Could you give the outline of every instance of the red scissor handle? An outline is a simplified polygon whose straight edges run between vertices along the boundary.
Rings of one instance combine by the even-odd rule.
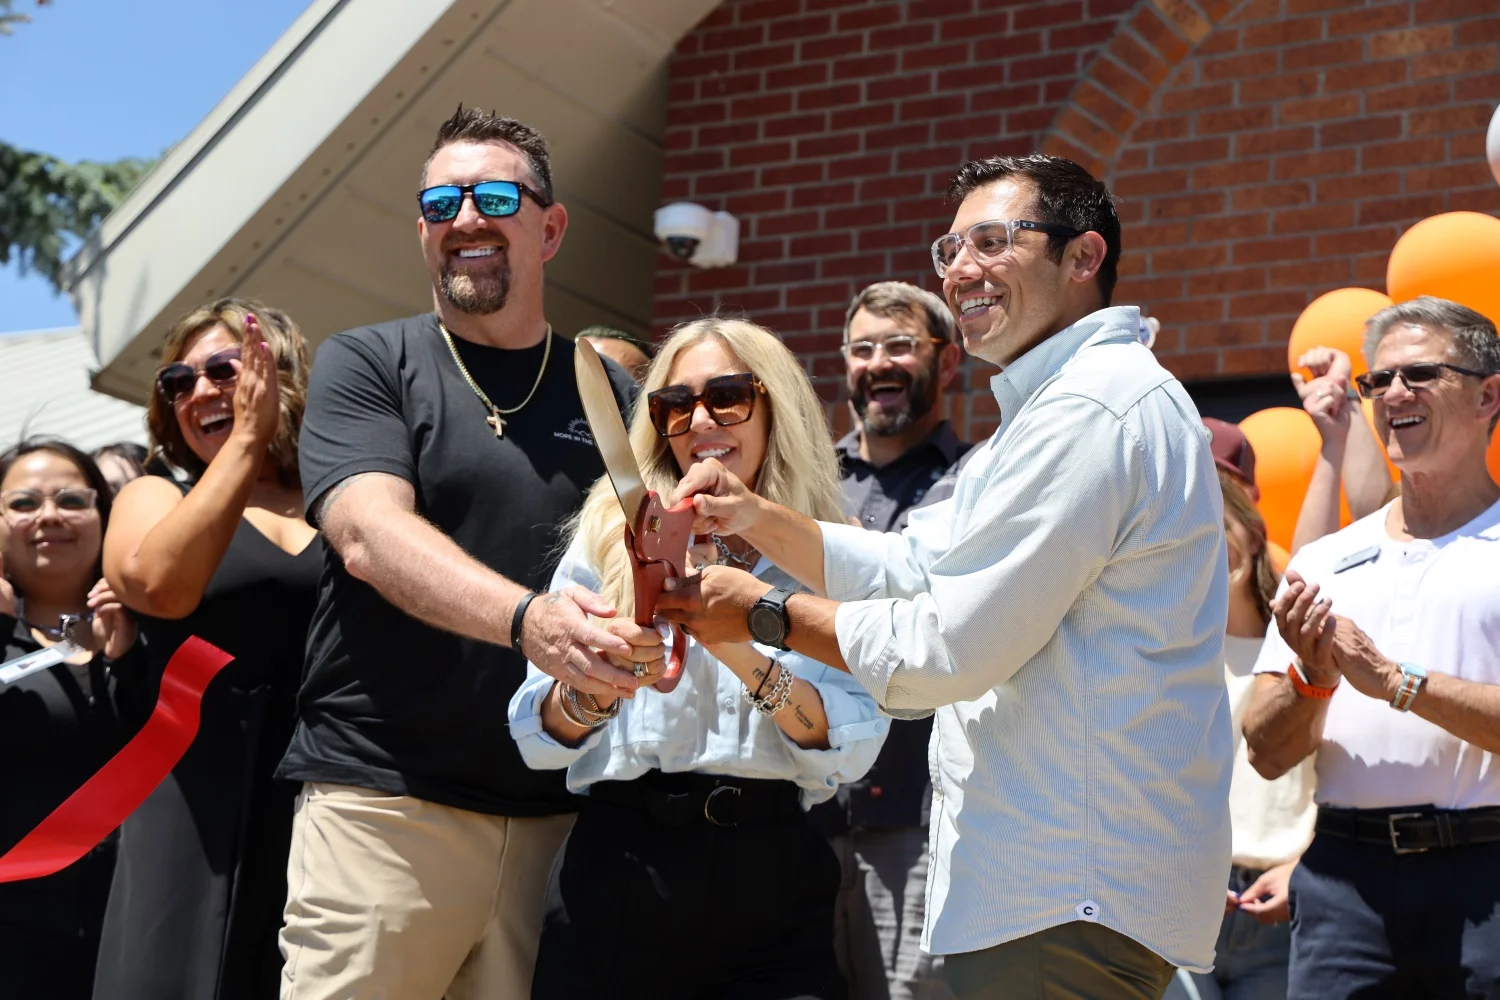
[[[650,491],[632,523],[625,530],[625,541],[632,560],[635,601],[635,622],[644,627],[654,626],[656,604],[667,578],[683,576],[695,513],[692,499],[688,497],[672,508],[666,508],[658,494]],[[680,680],[685,661],[687,639],[679,625],[672,625],[672,648],[662,677],[654,686],[665,693],[674,689]]]

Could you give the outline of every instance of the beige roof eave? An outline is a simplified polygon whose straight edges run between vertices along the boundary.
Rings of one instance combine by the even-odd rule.
[[[548,266],[548,315],[562,333],[599,321],[638,331],[648,330],[656,245],[651,230],[661,171],[666,59],[678,39],[716,6],[716,0],[315,0],[280,40],[107,220],[71,265],[70,293],[102,366],[94,388],[134,402],[145,398],[161,335],[175,318],[201,302],[227,294],[256,297],[290,312],[315,344],[339,329],[430,309],[430,291],[414,237],[417,176],[437,125],[460,102],[498,109],[539,127],[551,142],[555,188],[571,215],[562,252]]]

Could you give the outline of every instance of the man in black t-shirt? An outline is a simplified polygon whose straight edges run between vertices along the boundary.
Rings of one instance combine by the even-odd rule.
[[[942,395],[956,377],[960,356],[953,316],[941,298],[908,283],[889,281],[870,285],[854,298],[847,313],[844,340],[847,387],[858,424],[836,446],[842,467],[845,509],[863,528],[883,532],[903,530],[911,510],[951,497],[959,467],[972,446],[959,439],[943,416]],[[919,950],[927,877],[927,830],[931,791],[927,758],[932,719],[895,720],[874,766],[862,779],[840,786],[835,798],[813,809],[813,821],[828,834],[842,865],[843,879],[836,909],[836,944],[842,969],[851,985],[851,1000],[951,997],[938,959]]]
[[[543,264],[558,251],[568,215],[553,199],[546,142],[519,122],[462,108],[442,126],[424,172],[419,238],[433,282],[436,313],[339,333],[321,347],[311,379],[300,453],[309,518],[323,530],[329,549],[310,632],[299,724],[281,767],[281,776],[304,783],[293,828],[283,952],[282,1000],[391,996],[457,1000],[528,995],[539,934],[547,874],[576,809],[560,771],[530,771],[506,727],[507,706],[530,661],[585,692],[634,694],[636,678],[607,664],[594,649],[626,652],[623,642],[588,622],[587,613],[608,613],[601,600],[580,588],[530,599],[549,580],[561,522],[575,511],[586,488],[603,473],[573,380],[573,342],[553,334],[543,315]],[[622,410],[636,389],[624,369],[606,363]]]

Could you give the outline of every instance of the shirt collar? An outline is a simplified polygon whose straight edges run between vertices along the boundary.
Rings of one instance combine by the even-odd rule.
[[[1000,434],[1004,433],[1021,406],[1047,381],[1059,372],[1069,360],[1086,347],[1118,342],[1139,342],[1140,313],[1137,306],[1119,306],[1097,310],[1048,338],[1017,359],[990,380],[991,389],[1000,407],[1002,418]]]
[[[947,420],[942,420],[928,436],[908,449],[901,458],[920,448],[933,447],[939,451],[950,466],[957,460],[962,443]],[[857,428],[849,432],[836,443],[835,449],[845,461],[855,461],[864,462],[860,455],[860,433]]]

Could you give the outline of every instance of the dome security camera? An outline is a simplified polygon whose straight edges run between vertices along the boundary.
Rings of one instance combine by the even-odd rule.
[[[704,268],[727,266],[736,262],[739,221],[727,212],[714,212],[696,203],[676,202],[656,210],[654,221],[655,235],[674,258]]]

